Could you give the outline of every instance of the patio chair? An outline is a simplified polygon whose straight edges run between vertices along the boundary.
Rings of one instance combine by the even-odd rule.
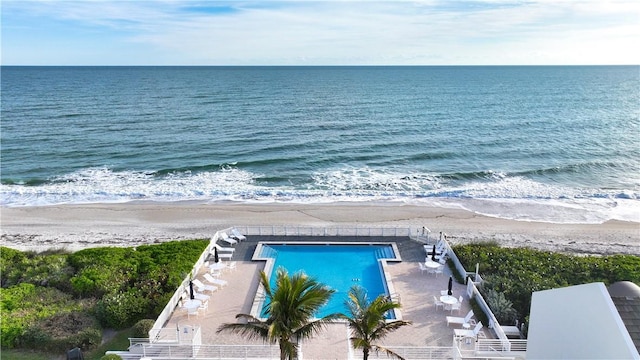
[[[225,280],[214,278],[212,275],[208,274],[204,274],[204,277],[206,281],[217,286],[223,287],[227,285],[229,283]]]
[[[227,233],[225,232],[219,232],[220,239],[232,245],[238,244],[237,243],[238,241],[229,237]]]
[[[442,307],[444,310],[444,303],[439,300],[437,296],[434,295],[433,297],[436,310],[439,308],[437,307]]]
[[[425,272],[423,271],[427,271],[428,273],[429,269],[423,264],[425,263],[419,262],[419,264],[418,262],[419,268],[422,274],[423,273]]]
[[[192,280],[193,284],[197,286],[198,290],[202,292],[207,291],[211,292],[213,294],[217,289],[217,287],[212,285],[206,285],[203,283],[198,279],[194,279]]]
[[[434,273],[436,277],[440,274],[443,274],[444,270],[444,267],[442,266],[439,267],[434,270]]]
[[[236,270],[237,266],[237,262],[236,261],[232,261],[228,263],[227,269],[231,270],[229,271]]]
[[[193,315],[197,316],[199,308],[197,307],[189,307],[191,308],[187,308],[187,312],[188,318]]]
[[[198,310],[203,310],[206,314],[206,312],[208,309],[208,300],[204,300],[200,306],[199,308],[198,306]]]
[[[464,318],[460,317],[446,316],[447,324],[448,327],[451,324],[461,325],[467,323],[467,324],[471,324],[471,319],[474,315],[473,310],[469,310],[469,311]]]
[[[447,310],[450,310],[450,312],[452,315],[453,311],[457,311],[457,313],[459,313],[462,306],[462,297],[461,295],[458,301],[459,302],[450,305],[446,305],[448,306],[444,308]]]
[[[247,238],[236,229],[234,228],[231,229],[232,237],[233,237],[239,241],[243,241]]]

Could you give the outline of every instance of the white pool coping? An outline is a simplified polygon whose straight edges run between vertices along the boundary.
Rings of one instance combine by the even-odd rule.
[[[388,295],[392,300],[398,296],[393,285],[390,274],[387,268],[388,262],[401,262],[402,260],[396,242],[343,242],[309,241],[262,241],[257,244],[252,257],[252,261],[265,261],[264,272],[270,277],[272,273],[275,259],[271,257],[261,257],[264,245],[339,245],[355,245],[359,246],[382,245],[391,246],[394,257],[382,259],[378,260],[384,287]],[[261,282],[256,291],[250,313],[250,315],[260,319],[265,319],[260,317],[265,297],[264,289]],[[402,312],[398,309],[394,309],[394,318],[387,321],[393,321],[402,320]]]

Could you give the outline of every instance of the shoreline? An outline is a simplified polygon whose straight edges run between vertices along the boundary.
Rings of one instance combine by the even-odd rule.
[[[379,228],[384,227],[410,228],[416,232],[424,226],[431,230],[431,238],[437,238],[440,231],[445,233],[451,243],[494,240],[506,247],[527,247],[551,251],[578,254],[625,254],[640,255],[640,223],[612,220],[599,224],[566,224],[510,220],[485,216],[466,210],[423,205],[411,205],[400,203],[353,203],[301,204],[269,203],[265,204],[227,203],[206,204],[188,203],[137,203],[66,205],[0,208],[0,229],[2,245],[24,251],[42,251],[56,249],[75,251],[85,248],[103,246],[134,246],[168,241],[211,237],[217,230],[233,226],[289,226],[334,228],[339,227]]]

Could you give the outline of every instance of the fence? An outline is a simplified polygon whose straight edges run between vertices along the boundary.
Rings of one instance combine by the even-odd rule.
[[[398,237],[402,236],[409,237],[414,233],[411,227],[321,227],[299,226],[235,226],[242,234],[250,236],[333,236],[393,236]]]
[[[156,320],[152,328],[149,332],[149,338],[151,342],[172,340],[177,342],[177,338],[174,340],[170,336],[168,339],[163,337],[163,332],[162,330],[164,325],[170,318],[173,312],[177,307],[183,295],[188,287],[191,278],[191,274],[197,274],[199,270],[203,265],[207,258],[213,246],[213,243],[209,243],[199,258],[194,265],[191,272],[182,282],[165,307]]]
[[[452,347],[441,347],[437,346],[427,347],[416,347],[394,346],[388,346],[387,348],[399,355],[408,360],[416,359],[425,360],[432,360],[451,359],[453,355],[453,351]],[[384,359],[391,359],[386,353],[373,351],[369,355],[369,359],[373,360]],[[361,357],[361,351],[359,355],[357,350],[354,355],[356,360]]]
[[[155,360],[175,360],[198,359],[218,360],[225,359],[246,359],[263,360],[280,359],[279,346],[263,345],[188,345],[148,343],[137,347],[134,353],[138,354],[138,358],[142,357],[151,358]]]

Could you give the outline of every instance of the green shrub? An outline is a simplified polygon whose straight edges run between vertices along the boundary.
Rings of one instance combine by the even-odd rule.
[[[102,337],[102,332],[98,327],[96,320],[92,317],[85,313],[77,312],[65,313],[57,314],[45,319],[38,321],[29,327],[27,331],[19,338],[19,347],[26,348],[35,348],[47,351],[52,353],[57,352],[61,353],[71,348],[78,347],[84,349],[90,349],[100,344]]]
[[[113,354],[109,354],[101,357],[100,360],[122,360],[122,358],[118,355]]]
[[[517,311],[513,307],[512,302],[507,299],[503,293],[490,289],[484,295],[485,300],[487,304],[500,324],[508,325],[514,323],[517,318]]]
[[[132,326],[137,321],[145,317],[148,306],[148,300],[135,289],[130,289],[127,293],[123,292],[105,295],[98,303],[96,307],[96,315],[101,324],[105,327],[119,329]]]
[[[100,331],[97,327],[87,327],[87,332],[76,331],[77,337],[50,336],[50,330],[43,331],[42,323],[53,316],[75,312],[94,314],[102,326],[119,329],[130,326],[141,319],[157,317],[183,279],[185,273],[189,273],[210,240],[177,241],[131,248],[117,248],[111,247],[87,249],[71,254],[57,251],[44,254],[26,252],[0,247],[0,277],[2,284],[0,291],[0,346],[5,349],[21,346],[41,348],[46,341],[49,347],[57,349],[72,345],[85,348],[100,341]]]
[[[595,282],[602,282],[608,285],[617,281],[628,280],[640,285],[640,257],[629,255],[599,256],[575,256],[524,248],[502,248],[495,243],[473,243],[453,246],[455,253],[466,269],[474,269],[479,262],[479,271],[484,279],[482,292],[492,290],[504,294],[505,298],[512,302],[513,307],[518,313],[519,321],[522,322],[530,312],[531,296],[533,292],[548,289]]]
[[[147,338],[149,332],[153,327],[155,323],[155,320],[149,319],[143,319],[139,321],[132,327],[132,331],[133,337],[138,338]]]

